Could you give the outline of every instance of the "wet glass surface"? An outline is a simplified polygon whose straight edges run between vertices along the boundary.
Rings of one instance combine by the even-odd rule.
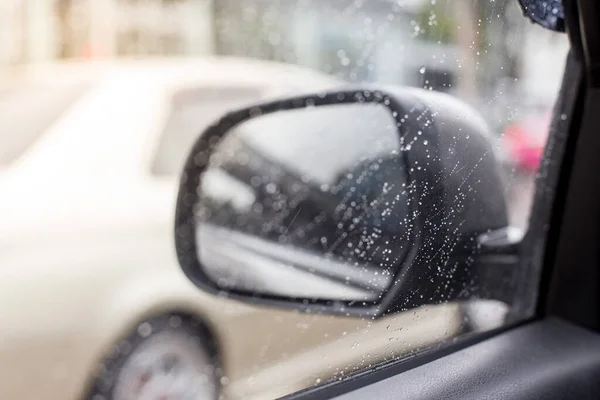
[[[567,36],[532,24],[516,1],[384,0],[191,0],[169,1],[24,0],[0,3],[0,304],[0,311],[0,399],[53,398],[131,399],[138,389],[152,397],[167,389],[179,394],[207,393],[229,399],[275,398],[382,365],[503,325],[510,308],[505,302],[481,299],[481,287],[464,278],[465,295],[460,299],[428,304],[429,292],[449,294],[448,287],[472,261],[470,251],[459,261],[445,257],[464,248],[453,231],[431,246],[425,282],[414,287],[412,298],[425,303],[376,318],[311,312],[241,302],[227,297],[227,291],[211,293],[197,289],[182,273],[175,253],[173,225],[179,174],[193,142],[220,114],[256,101],[308,92],[323,92],[347,84],[381,84],[444,93],[469,105],[481,116],[503,183],[488,188],[489,180],[471,180],[480,169],[477,158],[468,158],[475,136],[465,141],[448,129],[443,147],[454,154],[443,179],[466,181],[441,217],[464,229],[466,220],[482,221],[490,214],[478,201],[498,189],[495,204],[505,205],[510,233],[518,237],[528,229],[535,177],[542,159],[568,45]],[[404,232],[421,200],[403,198],[407,172],[394,153],[407,148],[388,127],[391,116],[383,109],[335,111],[349,116],[338,117],[317,108],[311,115],[258,119],[239,126],[228,138],[205,178],[201,254],[212,257],[213,277],[225,286],[263,293],[365,301],[378,300],[399,268],[405,247],[413,245]],[[560,31],[562,11],[558,1],[522,1],[531,17],[545,27]],[[198,379],[190,379],[190,371],[203,371]]]

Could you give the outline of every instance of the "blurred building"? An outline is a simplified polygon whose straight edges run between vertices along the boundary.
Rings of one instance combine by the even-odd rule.
[[[293,63],[317,69],[353,81],[366,81],[425,87],[454,94],[477,105],[489,120],[501,124],[523,106],[520,100],[532,97],[549,103],[553,99],[568,43],[565,36],[549,32],[527,22],[513,0],[482,1],[460,0],[227,0],[0,0],[0,66],[64,58],[100,58],[125,56],[226,54]]]
[[[212,0],[1,0],[0,5],[0,65],[50,60],[58,58],[78,58],[146,55],[205,54],[213,51],[213,33]]]

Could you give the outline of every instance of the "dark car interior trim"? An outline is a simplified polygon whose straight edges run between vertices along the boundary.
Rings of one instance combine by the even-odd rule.
[[[378,384],[370,385],[335,398],[341,400],[378,399],[458,399],[463,400],[474,399],[580,399],[595,398],[600,391],[600,336],[585,329],[557,319],[547,319],[511,330],[482,342],[382,381]]]

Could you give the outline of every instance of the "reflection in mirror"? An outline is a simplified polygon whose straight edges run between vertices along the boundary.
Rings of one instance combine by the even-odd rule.
[[[411,209],[407,173],[396,122],[386,107],[373,103],[356,103],[304,108],[261,115],[241,123],[226,133],[212,154],[200,184],[196,216],[198,258],[205,274],[220,288],[258,294],[312,299],[376,301],[390,285],[406,254],[411,227],[407,217]]]

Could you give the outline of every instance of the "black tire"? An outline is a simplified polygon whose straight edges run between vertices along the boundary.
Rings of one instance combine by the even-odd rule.
[[[177,315],[166,315],[145,321],[139,324],[135,331],[115,345],[110,353],[98,367],[92,387],[87,398],[91,400],[135,400],[143,398],[141,392],[162,386],[156,384],[157,378],[164,385],[171,381],[171,390],[188,394],[190,399],[200,399],[215,400],[219,398],[220,387],[219,383],[220,369],[214,343],[203,325],[191,319]],[[184,388],[175,387],[177,383]]]

